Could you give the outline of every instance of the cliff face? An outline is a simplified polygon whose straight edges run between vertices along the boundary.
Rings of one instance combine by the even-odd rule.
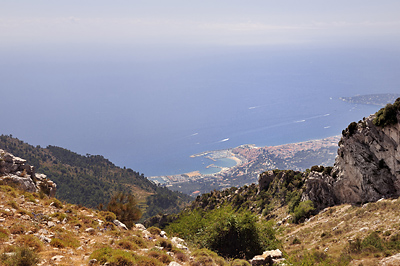
[[[400,122],[393,125],[382,127],[375,126],[373,122],[376,115],[372,115],[357,124],[353,128],[347,128],[339,144],[339,148],[333,172],[337,175],[334,185],[334,194],[340,203],[355,203],[360,202],[375,201],[383,197],[400,196],[400,152],[399,148],[400,140]],[[398,121],[400,121],[400,114],[397,112]]]
[[[343,136],[339,143],[338,155],[337,155],[333,169],[330,175],[319,173],[311,172],[307,179],[305,189],[303,193],[302,200],[312,200],[318,209],[337,204],[348,203],[360,203],[374,201],[386,197],[400,197],[400,113],[399,109],[390,114],[390,122],[382,126],[376,126],[383,121],[377,122],[377,116],[383,113],[382,109],[376,114],[370,116],[357,123],[351,123],[347,129],[343,131]],[[396,102],[400,102],[399,98]]]

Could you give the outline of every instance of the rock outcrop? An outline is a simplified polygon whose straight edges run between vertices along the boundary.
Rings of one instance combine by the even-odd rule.
[[[278,249],[274,250],[266,251],[261,255],[258,255],[253,258],[250,262],[252,266],[267,266],[277,264],[285,260],[282,256],[283,256],[282,252]]]
[[[396,109],[395,113],[391,117],[391,123],[383,126],[378,126],[376,116],[383,112],[372,115],[357,123],[351,123],[347,129],[343,131],[343,135],[339,143],[338,155],[337,155],[333,169],[330,174],[310,172],[306,184],[306,188],[303,194],[302,200],[311,200],[317,205],[317,209],[321,209],[328,206],[345,203],[360,203],[376,201],[382,198],[400,196],[400,110]],[[400,98],[396,101],[400,107]]]
[[[43,174],[36,174],[33,166],[26,164],[26,160],[15,156],[0,149],[0,181],[7,184],[14,184],[18,185],[20,189],[30,192],[37,192],[42,191],[54,198],[56,191],[56,184],[50,180]]]
[[[400,142],[400,122],[389,126],[381,127],[375,126],[373,122],[375,115],[371,116],[356,124],[356,127],[352,133],[350,128],[346,129],[345,134],[341,140],[333,172],[337,175],[337,179],[334,185],[334,193],[340,203],[351,203],[375,201],[383,197],[400,196],[400,150],[398,150]],[[396,115],[400,118],[400,114]]]

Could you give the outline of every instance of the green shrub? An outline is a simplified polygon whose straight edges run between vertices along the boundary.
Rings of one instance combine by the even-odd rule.
[[[246,210],[236,211],[230,206],[225,206],[208,212],[204,212],[200,210],[190,211],[181,214],[178,220],[171,223],[166,229],[171,235],[177,235],[194,245],[200,248],[207,248],[216,252],[224,257],[231,258],[250,258],[257,254],[261,254],[264,250],[276,248],[278,242],[275,237],[275,232],[271,223],[262,223],[258,221],[257,216]]]
[[[251,265],[248,261],[241,259],[236,259],[229,265],[234,266],[251,266]]]
[[[37,252],[41,252],[43,249],[43,244],[36,236],[30,235],[21,235],[16,241],[17,245],[19,246],[23,246],[28,247],[36,251]]]
[[[104,219],[105,221],[112,222],[115,220],[116,220],[117,217],[116,216],[113,212],[105,211],[101,211],[100,214]]]
[[[172,259],[166,252],[157,250],[154,250],[148,253],[149,258],[150,257],[152,257],[158,260],[164,264],[169,264],[172,260]]]
[[[4,241],[8,239],[9,237],[10,232],[5,228],[1,227],[0,228],[0,241]]]
[[[128,239],[123,239],[119,241],[118,240],[117,244],[120,248],[128,250],[137,250],[139,247],[133,242]]]
[[[8,202],[8,205],[17,210],[19,210],[19,207],[17,203],[13,200],[12,200]]]
[[[366,238],[365,237],[361,243],[361,245],[364,251],[368,251],[372,252],[383,251],[384,247],[384,245],[383,241],[376,232],[371,232],[373,233],[369,234]]]
[[[54,198],[53,200],[52,198],[52,202],[51,205],[55,207],[60,209],[63,208],[63,204],[59,200]]]
[[[129,236],[127,239],[137,245],[138,247],[143,248],[147,248],[147,242],[142,238],[138,236],[132,235],[134,236]]]
[[[175,255],[176,259],[181,262],[185,262],[189,260],[189,256],[184,253],[180,252],[177,252]]]
[[[62,232],[57,233],[56,237],[51,240],[50,245],[59,248],[63,248],[67,247],[76,248],[80,246],[79,240],[78,240],[73,236],[71,232],[66,231],[62,231]]]
[[[292,245],[301,244],[301,241],[296,237],[295,237],[292,242]]]
[[[53,238],[50,243],[50,245],[56,248],[65,248],[66,246],[62,240],[58,238]]]
[[[140,219],[142,214],[140,210],[137,206],[137,203],[133,195],[121,192],[114,195],[111,199],[107,206],[107,210],[114,213],[117,219],[123,223],[129,228],[131,228],[134,226],[134,222]]]
[[[173,247],[172,243],[168,240],[162,239],[158,241],[156,245],[157,245],[161,247],[165,250],[168,251],[172,251],[173,249]]]
[[[90,259],[96,259],[101,266],[107,262],[112,266],[162,266],[163,264],[158,260],[154,258],[143,256],[134,255],[133,253],[121,250],[116,249],[116,250],[109,247],[105,247],[94,251],[90,256]]]
[[[395,124],[398,122],[397,117],[397,113],[400,109],[400,98],[398,98],[392,106],[392,104],[388,104],[383,108],[378,111],[375,115],[373,122],[376,126],[383,127]]]
[[[15,249],[15,255],[9,255],[3,254],[0,256],[0,260],[2,263],[2,265],[9,266],[33,266],[38,264],[39,262],[39,257],[36,253],[36,252],[32,250],[27,247],[19,247]]]
[[[310,215],[315,209],[311,200],[306,200],[308,201],[300,202],[300,204],[298,206],[294,208],[293,217],[293,221],[294,223],[298,223],[302,221]]]
[[[21,224],[15,224],[11,226],[10,230],[11,234],[23,234],[25,231],[25,226],[24,226]]]
[[[192,256],[196,258],[195,259],[194,262],[199,264],[202,265],[208,266],[208,265],[212,266],[216,265],[223,266],[227,265],[227,262],[221,257],[216,253],[207,249],[203,248],[192,252]]]
[[[157,235],[158,237],[161,233],[161,229],[160,229],[156,227],[153,226],[147,229],[152,235]]]

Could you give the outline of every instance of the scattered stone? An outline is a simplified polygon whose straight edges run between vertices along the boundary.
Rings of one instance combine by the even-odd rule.
[[[173,262],[170,262],[168,266],[182,266],[182,265],[176,262],[172,261]]]
[[[28,215],[24,215],[20,217],[25,220],[29,220],[32,218]]]
[[[385,258],[380,261],[378,265],[383,266],[389,266],[400,265],[400,253],[397,254],[390,257]]]
[[[52,261],[59,262],[65,257],[61,255],[55,255],[57,256],[53,256],[51,259]]]
[[[121,222],[118,220],[114,220],[113,223],[120,228],[125,229],[123,230],[128,230],[128,229],[125,224]]]
[[[0,218],[0,222],[5,222],[5,218]]]
[[[50,243],[51,242],[51,238],[45,236],[45,235],[42,234],[37,237],[43,242],[46,243]]]
[[[91,235],[95,234],[95,229],[93,228],[88,228],[84,231],[87,233]]]
[[[276,261],[277,263],[283,261],[282,254],[282,253],[279,249],[275,249],[277,250],[265,251],[262,255],[258,255],[253,258],[250,262],[252,266],[259,266],[270,265],[272,266]]]
[[[97,259],[92,259],[89,261],[89,265],[95,265],[97,263]]]
[[[188,246],[187,248],[186,246],[181,244],[177,244],[176,247],[180,249],[187,250],[188,250]]]
[[[47,222],[48,227],[50,227],[50,228],[55,226],[56,224],[54,222],[50,221]]]
[[[173,237],[171,240],[172,244],[176,245],[179,244],[185,244],[185,241],[182,239],[177,237]]]
[[[136,224],[136,228],[140,230],[146,230],[146,227],[142,224]]]

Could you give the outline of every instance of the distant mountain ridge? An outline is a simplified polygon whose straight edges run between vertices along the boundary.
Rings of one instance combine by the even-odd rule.
[[[89,207],[96,207],[100,204],[107,204],[113,194],[119,191],[133,193],[138,201],[141,208],[146,211],[144,213],[144,218],[154,215],[160,212],[167,213],[175,213],[191,201],[190,197],[184,194],[178,192],[174,192],[162,187],[156,185],[148,180],[144,175],[129,169],[122,169],[100,155],[89,155],[84,156],[60,147],[52,146],[45,148],[38,146],[35,147],[15,138],[11,136],[0,135],[0,148],[17,156],[26,159],[29,164],[34,166],[37,172],[42,173],[57,184],[57,198],[74,204],[78,204]]]

